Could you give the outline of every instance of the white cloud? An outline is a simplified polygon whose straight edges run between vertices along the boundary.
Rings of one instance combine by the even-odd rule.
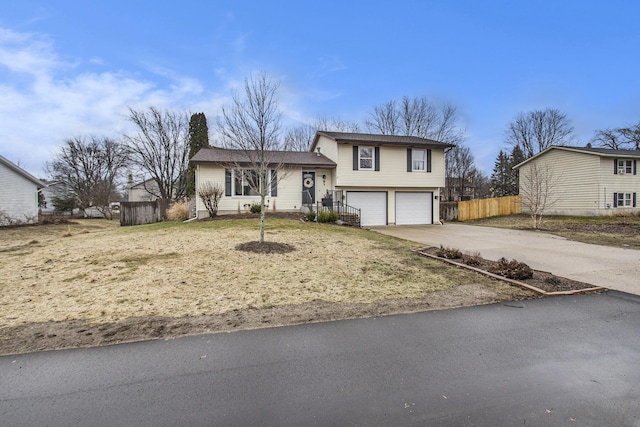
[[[0,28],[0,74],[3,78],[0,88],[0,127],[3,131],[0,137],[0,154],[15,162],[19,162],[29,171],[37,176],[42,176],[45,163],[50,161],[52,152],[67,138],[81,134],[93,134],[117,137],[130,127],[126,119],[127,107],[144,108],[151,105],[162,108],[193,108],[194,104],[199,107],[218,108],[220,101],[208,97],[201,83],[195,79],[178,75],[170,70],[157,67],[152,71],[168,80],[169,84],[161,86],[150,78],[145,78],[120,70],[106,70],[102,72],[87,72],[82,70],[81,62],[72,64],[61,60],[52,41],[42,35],[16,32]],[[94,68],[103,61],[91,57],[87,62]]]

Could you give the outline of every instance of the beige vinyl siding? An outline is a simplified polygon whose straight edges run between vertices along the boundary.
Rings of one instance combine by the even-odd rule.
[[[599,157],[594,155],[558,149],[554,149],[526,164],[520,168],[521,178],[530,173],[532,164],[536,164],[540,171],[548,167],[551,172],[555,185],[549,199],[556,201],[546,209],[546,214],[577,215],[590,215],[601,206],[598,191],[599,161]],[[521,186],[525,183],[521,180]]]
[[[268,210],[287,211],[299,210],[301,201],[301,192],[302,168],[287,168],[280,171],[278,175],[277,192],[277,197],[267,197]],[[219,206],[219,214],[232,214],[245,211],[245,205],[249,205],[260,202],[260,196],[228,196],[224,195],[220,201]],[[196,182],[198,185],[208,181],[219,184],[225,189],[225,170],[222,166],[198,164],[196,171]],[[205,207],[200,198],[197,198],[196,204],[196,208],[199,218],[207,217],[208,214]]]
[[[319,147],[320,149],[320,153],[324,155],[331,160],[338,163],[338,145],[336,141],[321,135],[318,139],[316,146],[316,152]]]
[[[328,169],[319,169],[315,170],[311,169],[304,169],[304,171],[311,170],[316,172],[315,190],[316,188],[316,201],[320,201],[322,197],[327,191],[331,191],[334,187],[333,182],[333,171]],[[302,190],[301,183],[300,184],[300,192]],[[323,174],[327,178],[323,179]]]
[[[640,193],[640,177],[636,175],[620,175],[614,174],[614,159],[593,153],[584,153],[558,148],[551,150],[521,167],[519,171],[521,175],[529,171],[532,163],[536,163],[540,167],[547,165],[560,178],[554,194],[559,200],[547,210],[545,214],[574,215],[610,215],[620,210],[613,208],[613,192]],[[630,210],[639,211],[639,208]]]
[[[601,207],[607,207],[613,213],[625,210],[640,211],[640,179],[640,175],[626,174],[622,175],[618,174],[614,174],[614,158],[610,157],[601,157],[599,161],[601,181],[600,179]],[[613,208],[613,193],[633,193],[637,193],[636,209],[624,208]],[[637,160],[637,166],[640,166],[640,160]],[[620,156],[620,159],[627,159]]]
[[[384,187],[411,188],[444,187],[444,149],[432,149],[432,172],[407,172],[407,147],[380,146],[380,171],[366,170],[353,170],[353,145],[339,144],[336,174],[336,187],[353,187],[364,186],[373,187],[377,186]]]

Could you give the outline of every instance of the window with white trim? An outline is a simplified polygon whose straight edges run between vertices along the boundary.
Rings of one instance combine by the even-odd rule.
[[[416,149],[411,150],[412,160],[412,171],[426,171],[427,157],[426,150]]]
[[[632,205],[632,194],[630,193],[617,193],[617,207],[631,207]]]
[[[617,164],[618,174],[632,174],[633,172],[633,164],[632,160],[618,160],[618,166]]]
[[[375,160],[374,155],[375,157],[375,152],[374,147],[359,147],[359,170],[373,170],[374,168]]]
[[[233,186],[232,193],[235,196],[259,196],[259,192],[254,189],[260,188],[260,177],[258,171],[254,170],[245,170],[235,169],[232,171],[233,177],[232,182]],[[266,176],[267,181],[266,185],[270,188],[270,177]]]

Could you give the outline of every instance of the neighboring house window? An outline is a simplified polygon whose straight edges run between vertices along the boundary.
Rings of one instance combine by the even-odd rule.
[[[412,151],[412,171],[426,171],[426,166],[427,162],[426,157],[426,150],[414,149]]]
[[[630,160],[618,160],[618,174],[632,174],[633,171],[632,166],[632,161]]]
[[[226,196],[259,196],[258,192],[253,189],[259,185],[259,175],[257,171],[253,170],[245,170],[235,169],[226,171]],[[266,184],[270,190],[271,196],[276,196],[277,192],[276,187],[276,180],[275,171],[271,171]]]
[[[614,193],[614,207],[636,207],[636,192],[632,193]]]
[[[366,146],[365,147],[353,146],[353,170],[371,170],[380,171],[380,147],[376,147]]]
[[[631,193],[619,193],[617,194],[618,198],[617,205],[619,207],[630,207],[632,202],[631,197]]]
[[[623,175],[623,174],[636,175],[637,173],[637,160],[633,159],[634,160],[622,159],[614,159],[614,174],[618,174]]]

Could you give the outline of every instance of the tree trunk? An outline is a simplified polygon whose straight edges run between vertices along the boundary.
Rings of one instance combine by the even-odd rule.
[[[260,223],[260,243],[264,243],[264,231],[265,225],[264,227],[265,221],[265,200],[264,191],[261,196],[261,202]]]

